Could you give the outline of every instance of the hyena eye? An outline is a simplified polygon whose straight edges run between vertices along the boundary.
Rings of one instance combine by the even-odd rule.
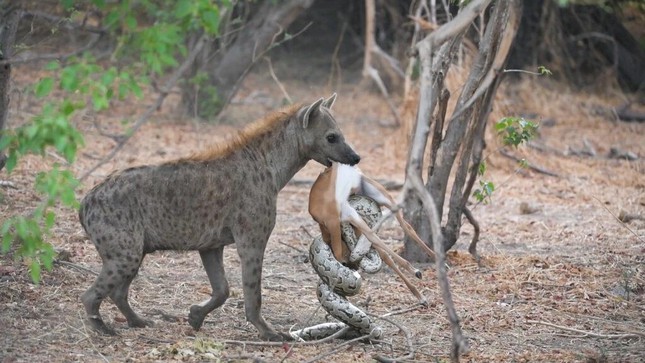
[[[328,143],[334,143],[338,142],[338,135],[336,134],[329,134],[331,135],[327,135],[326,140],[327,138]]]

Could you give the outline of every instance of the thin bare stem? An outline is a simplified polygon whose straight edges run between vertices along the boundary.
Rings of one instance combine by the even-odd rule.
[[[181,65],[166,82],[159,95],[155,103],[149,107],[138,119],[132,127],[117,144],[111,152],[103,158],[91,168],[79,177],[79,181],[83,181],[97,169],[113,158],[124,146],[157,109],[159,109],[172,88],[193,63],[196,57],[201,51],[205,45],[208,38],[206,35],[202,35],[188,56]]]

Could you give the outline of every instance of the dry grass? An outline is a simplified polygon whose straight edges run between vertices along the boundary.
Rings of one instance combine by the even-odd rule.
[[[494,362],[636,362],[644,360],[645,221],[636,219],[624,226],[611,215],[623,211],[643,215],[645,211],[645,142],[645,125],[621,123],[613,120],[610,107],[622,104],[622,94],[608,92],[601,95],[575,93],[552,84],[524,81],[506,86],[497,98],[493,121],[498,115],[533,114],[544,124],[534,146],[513,152],[560,176],[550,177],[528,170],[516,171],[515,163],[495,152],[494,135],[489,134],[490,178],[499,186],[491,204],[472,207],[482,227],[480,250],[484,265],[478,266],[466,252],[471,235],[470,226],[464,226],[462,236],[449,256],[449,275],[457,309],[472,349],[463,361]],[[224,255],[232,291],[230,300],[208,317],[200,333],[192,331],[186,321],[189,306],[209,297],[210,287],[196,253],[161,252],[149,255],[132,287],[131,301],[135,309],[157,322],[154,328],[130,329],[114,305],[106,301],[102,308],[103,317],[121,333],[115,337],[99,336],[85,327],[79,295],[93,282],[93,273],[67,265],[56,265],[39,286],[32,285],[25,267],[8,256],[0,260],[0,361],[199,361],[217,358],[226,361],[298,362],[315,360],[343,362],[372,361],[372,355],[398,356],[407,354],[409,342],[415,348],[415,362],[446,361],[451,337],[432,266],[424,266],[424,280],[416,283],[431,303],[427,308],[411,309],[414,299],[393,273],[385,272],[365,277],[364,291],[354,300],[376,315],[408,309],[388,318],[398,325],[382,320],[386,338],[379,344],[352,343],[341,347],[340,341],[316,345],[259,345],[242,342],[258,340],[255,329],[244,321],[239,262],[233,247]],[[308,187],[289,184],[280,195],[277,226],[269,242],[264,268],[264,317],[281,331],[324,321],[315,296],[316,276],[304,259],[310,238],[306,232],[317,234],[317,227],[306,211]],[[361,168],[370,176],[402,182],[405,161],[400,142],[400,131],[377,126],[391,115],[380,95],[357,91],[348,83],[340,88],[335,111],[347,135],[363,157]],[[156,122],[145,125],[115,159],[97,171],[79,191],[79,196],[115,168],[167,160],[189,154],[225,137],[232,127],[173,120],[171,103],[158,112]],[[237,101],[225,115],[228,122],[249,121],[278,106],[281,93],[269,76],[258,71],[246,80]],[[34,175],[58,159],[51,155],[43,159],[28,156],[10,177],[3,173],[0,177],[14,182],[20,188],[2,190],[1,216],[28,212],[39,199],[31,190]],[[59,220],[50,239],[57,248],[71,253],[71,263],[97,272],[101,264],[91,243],[85,238],[74,211],[59,210]],[[106,154],[114,144],[98,135],[88,119],[78,121],[88,143],[73,168],[79,175],[96,161],[90,156]],[[312,101],[325,94],[295,80],[280,79],[297,101]],[[134,115],[137,105],[125,101],[115,114],[100,118],[101,124],[114,131],[120,128],[120,115]],[[632,162],[605,157],[613,145],[642,157]],[[399,246],[402,233],[391,223],[380,232],[393,246]],[[36,106],[31,99],[11,110],[18,119],[26,119]],[[596,157],[575,156],[570,150],[580,148],[585,139],[596,149]],[[311,163],[295,178],[313,180],[323,167]],[[524,215],[519,207],[522,202],[529,203],[536,212]],[[25,83],[27,77],[17,77],[18,85]]]

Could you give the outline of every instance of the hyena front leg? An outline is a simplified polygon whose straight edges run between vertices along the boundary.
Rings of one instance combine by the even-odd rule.
[[[193,329],[199,330],[207,314],[223,304],[229,296],[229,286],[225,274],[223,262],[223,253],[224,247],[220,247],[214,250],[200,251],[200,256],[210,282],[212,289],[212,294],[210,299],[206,300],[199,304],[191,306],[188,320]]]
[[[250,231],[246,231],[239,238],[236,236],[237,249],[241,262],[242,278],[244,298],[244,303],[246,319],[257,328],[262,339],[272,341],[282,341],[292,339],[287,335],[282,335],[277,332],[265,321],[261,315],[261,307],[262,303],[261,292],[261,280],[264,251],[270,234],[250,233]]]

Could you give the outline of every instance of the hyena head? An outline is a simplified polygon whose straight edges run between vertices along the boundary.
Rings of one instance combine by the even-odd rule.
[[[304,129],[301,140],[305,147],[306,156],[328,167],[331,166],[332,161],[338,162],[344,164],[355,165],[360,161],[360,157],[345,140],[343,135],[330,111],[333,104],[336,98],[335,92],[330,98],[326,99],[322,98],[308,106],[304,106],[298,113],[298,117]]]

